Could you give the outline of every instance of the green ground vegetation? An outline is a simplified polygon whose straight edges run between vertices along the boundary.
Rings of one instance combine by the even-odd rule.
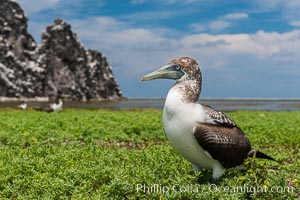
[[[252,146],[274,157],[279,162],[249,159],[245,161],[248,171],[227,171],[216,185],[210,184],[211,172],[206,170],[199,172],[194,172],[190,164],[171,148],[163,132],[161,120],[162,110],[142,110],[122,111],[100,110],[65,110],[60,113],[45,113],[33,111],[22,111],[7,109],[1,109],[0,114],[0,199],[9,199],[295,199],[300,198],[300,112],[285,112],[241,111],[227,113],[244,131],[250,139]]]

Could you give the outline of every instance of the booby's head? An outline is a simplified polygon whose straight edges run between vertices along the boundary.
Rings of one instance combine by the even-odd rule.
[[[173,79],[177,81],[177,82],[181,82],[187,80],[196,80],[201,82],[201,72],[198,66],[198,65],[197,61],[191,58],[187,57],[181,57],[172,60],[166,65],[153,72],[146,75],[141,78],[141,81],[146,81],[156,79]]]

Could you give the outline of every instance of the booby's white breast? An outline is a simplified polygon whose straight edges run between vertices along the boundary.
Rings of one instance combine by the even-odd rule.
[[[207,122],[207,117],[203,108],[201,104],[191,103],[186,103],[182,101],[182,97],[179,88],[173,87],[169,92],[167,96],[164,108],[163,115],[163,125],[166,135],[169,140],[172,147],[176,149],[181,155],[193,164],[201,168],[214,169],[217,165],[220,169],[220,165],[219,161],[212,159],[208,152],[204,151],[198,143],[195,138],[193,131],[194,126],[198,122]]]

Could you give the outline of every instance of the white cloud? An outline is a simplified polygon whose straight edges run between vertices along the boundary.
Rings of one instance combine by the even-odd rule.
[[[298,1],[292,0],[288,0],[290,1],[285,2],[283,9],[283,14],[286,19],[290,22],[296,21],[300,21],[300,12],[299,14],[300,6],[300,2]]]
[[[193,32],[202,32],[208,29],[207,28],[205,25],[198,23],[191,23],[189,26],[190,30]]]
[[[191,23],[189,26],[190,31],[194,33],[197,32],[202,32],[209,31],[214,33],[222,31],[227,28],[231,26],[231,22],[224,20],[216,20],[207,24],[199,23]]]
[[[131,0],[131,3],[134,4],[142,4],[146,1],[144,0]]]
[[[76,20],[76,19],[68,21],[68,23],[70,23],[75,27],[79,28],[80,30],[84,30],[85,32],[94,33],[96,34],[100,32],[104,32],[117,31],[124,28],[128,27],[127,23],[120,21],[112,17],[108,17],[103,16],[99,17],[91,17],[87,19],[79,20],[81,19]],[[80,28],[83,27],[84,27],[84,29]]]
[[[294,22],[300,21],[300,11],[299,13],[300,7],[300,1],[298,0],[256,0],[255,3],[257,7],[257,11],[258,10],[261,12],[265,12],[276,11],[281,12],[282,16],[282,18],[288,22],[291,26],[299,26]]]
[[[167,10],[168,11],[161,10],[163,11],[150,11],[138,12],[126,15],[122,17],[124,19],[137,21],[140,20],[154,20],[163,19],[167,19],[180,15],[184,15],[185,12],[180,11],[176,12],[171,11]]]
[[[254,34],[218,34],[220,35],[201,34],[189,35],[182,39],[182,43],[184,43],[186,48],[192,49],[193,48],[199,51],[207,51],[211,53],[214,52],[215,56],[213,57],[218,57],[217,54],[224,55],[234,54],[239,55],[243,54],[245,55],[259,57],[268,57],[279,51],[278,46],[273,43],[276,40],[272,39],[278,34],[274,33],[267,33],[260,31]]]
[[[223,20],[216,20],[218,21],[214,21],[210,23],[209,22],[208,28],[213,32],[218,32],[223,30],[229,27],[231,24],[230,22]]]
[[[277,9],[283,6],[284,6],[285,3],[289,1],[287,0],[256,0],[254,1],[253,1],[256,5],[259,10],[272,10]]]
[[[246,13],[231,13],[227,14],[221,17],[224,19],[227,20],[236,20],[248,18],[248,14]]]
[[[45,9],[49,9],[54,7],[62,0],[40,0],[29,3],[28,0],[16,0],[26,12],[27,14],[36,13],[41,11]]]
[[[183,4],[189,4],[201,1],[202,0],[164,0],[161,2],[168,4],[180,3]]]
[[[193,32],[199,32],[208,31],[206,30],[216,33],[214,32],[219,32],[231,26],[232,26],[233,22],[237,20],[245,19],[249,17],[247,13],[228,13],[228,14],[221,16],[216,19],[212,21],[207,24],[199,23],[191,23],[189,26],[190,30]]]
[[[289,22],[289,24],[293,26],[300,27],[300,21],[293,21]]]

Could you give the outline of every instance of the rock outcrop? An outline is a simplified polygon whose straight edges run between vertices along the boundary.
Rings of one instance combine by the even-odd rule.
[[[0,13],[0,96],[5,97],[26,97],[30,98],[37,97],[48,97],[55,96],[59,90],[63,97],[74,100],[109,99],[118,99],[122,98],[122,93],[112,73],[112,69],[104,55],[97,51],[86,49],[80,42],[77,36],[72,30],[70,25],[60,19],[55,20],[54,25],[48,26],[42,34],[42,43],[38,46],[31,35],[27,31],[27,19],[23,11],[17,3],[11,0],[1,0]]]

